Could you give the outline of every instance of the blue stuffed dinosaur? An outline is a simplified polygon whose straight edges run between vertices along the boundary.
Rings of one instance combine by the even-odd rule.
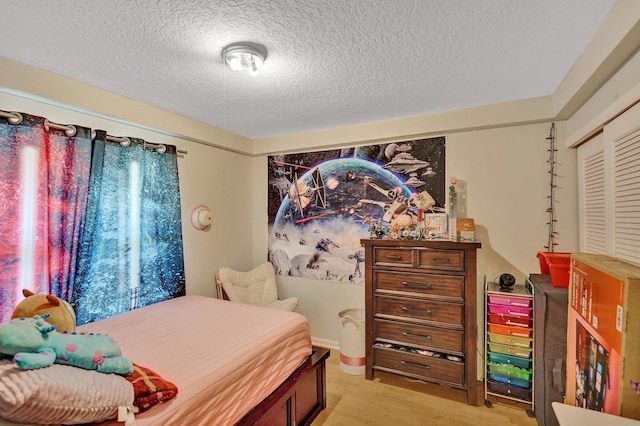
[[[31,318],[19,318],[0,324],[0,354],[13,356],[13,360],[21,369],[34,369],[47,367],[55,363],[69,365],[105,373],[114,373],[122,375],[130,375],[133,371],[133,366],[130,360],[121,356],[120,346],[109,335],[93,334],[59,333],[55,331],[56,326],[45,322],[49,314],[35,316]]]

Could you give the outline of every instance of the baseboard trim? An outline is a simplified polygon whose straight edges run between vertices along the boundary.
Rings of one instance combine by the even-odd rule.
[[[331,340],[313,337],[312,338],[312,343],[313,345],[336,350],[339,350],[339,343],[340,342]]]

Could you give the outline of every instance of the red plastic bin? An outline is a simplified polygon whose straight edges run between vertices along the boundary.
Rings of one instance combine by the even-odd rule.
[[[539,261],[541,274],[546,274],[551,276],[551,282],[552,286],[560,288],[567,288],[569,283],[571,252],[538,252],[537,257]]]
[[[552,263],[549,264],[551,280],[552,287],[563,288],[568,288],[570,277],[570,265]]]

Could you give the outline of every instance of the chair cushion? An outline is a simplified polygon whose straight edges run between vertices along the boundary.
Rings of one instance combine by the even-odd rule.
[[[231,301],[256,305],[261,306],[267,306],[277,301],[277,289],[275,277],[275,272],[271,263],[266,262],[247,272],[237,271],[230,268],[220,268],[218,275],[225,291]]]
[[[298,298],[292,297],[282,300],[278,300],[275,270],[273,266],[270,262],[265,262],[255,268],[247,272],[237,271],[227,267],[220,268],[217,273],[216,279],[219,285],[221,285],[230,301],[290,311],[294,311],[297,307],[298,303]]]
[[[277,300],[269,305],[268,306],[268,307],[273,308],[290,311],[294,311],[297,307],[298,303],[298,298],[296,297],[292,297],[282,300]]]

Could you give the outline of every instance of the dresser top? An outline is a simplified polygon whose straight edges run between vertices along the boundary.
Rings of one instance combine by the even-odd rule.
[[[477,249],[481,248],[481,241],[435,240],[403,240],[381,239],[363,239],[360,241],[362,245],[372,245],[386,247],[411,247],[424,248],[447,249]]]

